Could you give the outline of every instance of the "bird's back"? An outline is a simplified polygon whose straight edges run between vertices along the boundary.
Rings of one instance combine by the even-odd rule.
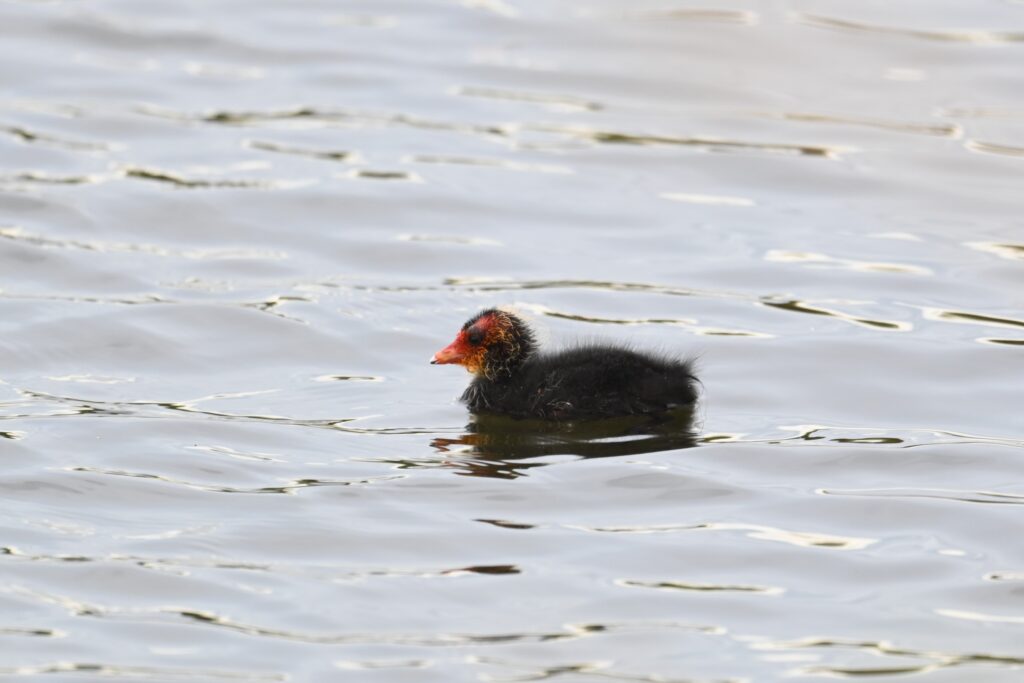
[[[628,415],[661,413],[696,400],[695,382],[689,362],[649,353],[641,353],[624,347],[600,345],[586,345],[556,352],[533,356],[526,360],[507,381],[495,382],[482,378],[475,380],[463,397],[474,412],[496,412],[515,416],[560,420],[591,419]]]

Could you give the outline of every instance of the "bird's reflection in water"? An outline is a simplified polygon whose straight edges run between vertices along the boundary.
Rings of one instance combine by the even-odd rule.
[[[456,438],[434,438],[430,445],[440,453],[450,454],[445,463],[465,475],[504,478],[524,476],[525,470],[550,463],[527,461],[545,456],[565,455],[594,458],[633,455],[688,448],[696,445],[696,434],[693,430],[694,411],[692,406],[654,416],[632,416],[581,422],[555,422],[514,419],[502,416],[478,415],[466,426],[466,433]]]

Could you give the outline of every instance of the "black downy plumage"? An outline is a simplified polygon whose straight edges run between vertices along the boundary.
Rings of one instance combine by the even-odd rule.
[[[487,309],[465,323],[454,341],[435,355],[431,362],[437,364],[454,363],[464,365],[475,377],[461,398],[472,412],[503,414],[515,417],[564,421],[662,413],[694,402],[697,397],[692,363],[665,355],[638,351],[619,345],[590,343],[554,352],[538,352],[533,332],[520,317],[500,309]]]

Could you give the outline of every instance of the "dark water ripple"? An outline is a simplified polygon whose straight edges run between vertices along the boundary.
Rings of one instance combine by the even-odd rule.
[[[165,477],[157,474],[114,470],[107,470],[81,466],[68,469],[74,472],[83,472],[102,475],[156,480],[161,482],[205,491],[223,493],[262,494],[266,493],[275,494],[291,494],[303,488],[329,486],[355,486],[402,478],[402,475],[387,476],[369,479],[337,480],[303,479],[291,481],[279,486],[243,487],[216,485],[207,485]]]
[[[1024,41],[1024,31],[990,31],[978,29],[949,31],[925,30],[865,23],[821,15],[798,13],[796,19],[811,26],[848,31],[861,31],[944,42],[961,43],[974,43],[985,45],[1004,43],[1013,43]]]
[[[803,145],[730,139],[721,139],[706,137],[686,137],[656,134],[631,133],[619,131],[547,126],[536,126],[533,130],[548,133],[555,133],[600,144],[654,146],[676,146],[704,148],[713,151],[752,151],[772,153],[795,154],[815,157],[838,158],[841,152],[853,151],[848,148],[813,145]]]
[[[862,668],[824,667],[807,667],[800,670],[804,675],[819,673],[843,676],[869,676],[923,673],[943,668],[976,665],[1006,665],[1014,667],[1024,663],[1024,659],[1017,657],[985,654],[924,651],[899,647],[891,643],[879,641],[862,641],[820,638],[807,638],[799,640],[778,642],[766,641],[755,643],[754,648],[765,650],[799,650],[803,649],[854,650],[885,658],[907,658],[925,660],[925,663],[912,666],[867,666]]]
[[[232,111],[226,110],[201,113],[191,113],[146,106],[135,110],[140,114],[186,123],[196,122],[220,125],[262,127],[275,122],[295,120],[324,126],[339,125],[364,126],[368,125],[389,126],[490,136],[506,137],[510,133],[499,126],[463,124],[440,120],[422,119],[402,113],[379,113],[340,109],[301,107],[291,109],[262,111]]]
[[[859,118],[800,112],[784,112],[776,116],[788,121],[860,126],[892,131],[942,137],[959,138],[963,135],[962,127],[955,124],[903,122],[899,121],[889,121],[866,118]]]
[[[351,163],[358,159],[358,153],[352,151],[330,150],[323,150],[293,147],[268,141],[250,140],[245,143],[250,148],[258,150],[309,157],[324,160]]]
[[[855,490],[821,489],[821,493],[826,495],[913,498],[929,498],[972,503],[1018,505],[1024,504],[1024,495],[1020,495],[994,492],[976,491],[894,489],[864,490]]]
[[[67,139],[18,126],[5,126],[0,123],[0,132],[5,133],[25,143],[33,143],[58,147],[76,151],[84,151],[93,152],[114,150],[115,146],[109,143],[74,140]]]

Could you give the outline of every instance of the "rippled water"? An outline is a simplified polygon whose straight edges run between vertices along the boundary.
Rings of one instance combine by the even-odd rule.
[[[943,1],[738,0],[726,3],[501,0],[164,2],[0,1],[0,349],[0,572],[0,675],[9,680],[286,681],[773,681],[785,678],[1002,682],[1024,678],[1024,347],[1024,88],[1024,4],[1013,0]],[[466,373],[426,362],[478,308],[515,303],[548,328],[549,344],[600,337],[699,356],[704,395],[696,411],[671,423],[600,431],[497,421],[471,422],[457,401]]]

